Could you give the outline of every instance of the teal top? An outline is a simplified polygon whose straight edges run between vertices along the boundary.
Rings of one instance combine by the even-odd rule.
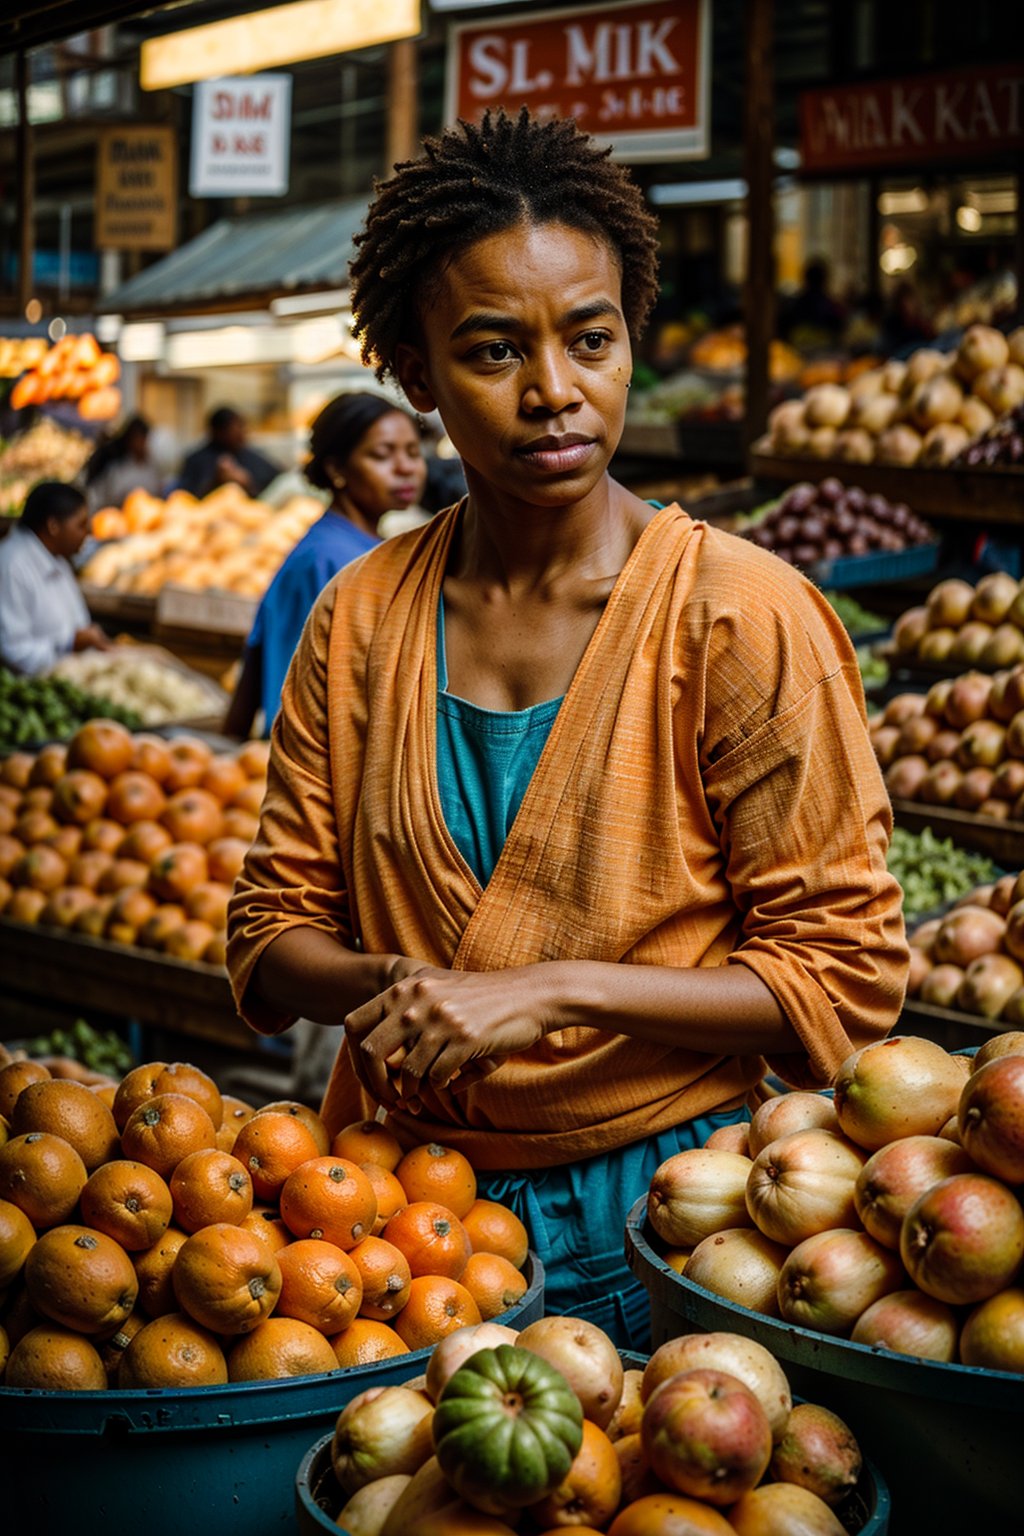
[[[450,835],[480,884],[487,886],[539,759],[562,700],[551,699],[518,711],[493,711],[447,693],[448,678],[445,645],[443,597],[438,604],[437,641],[437,773],[441,807]]]

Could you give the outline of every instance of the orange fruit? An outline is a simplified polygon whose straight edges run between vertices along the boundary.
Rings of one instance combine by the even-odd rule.
[[[0,767],[0,780],[6,785],[19,789],[28,787],[30,773],[34,763],[34,755],[25,751],[14,751],[5,759]]]
[[[212,748],[202,739],[192,736],[179,736],[171,740],[168,746],[170,765],[165,781],[165,785],[169,793],[175,793],[179,790],[199,785],[214,754]]]
[[[409,1352],[409,1348],[393,1329],[382,1322],[358,1318],[344,1330],[330,1340],[338,1365],[344,1368],[372,1363]]]
[[[249,844],[238,837],[226,836],[214,840],[207,847],[208,868],[210,879],[232,885],[241,871]]]
[[[79,1333],[47,1323],[32,1329],[12,1348],[3,1385],[9,1388],[30,1388],[57,1391],[77,1391],[100,1390],[107,1388],[107,1377],[101,1356],[93,1344]]]
[[[15,890],[5,905],[4,916],[14,921],[29,924],[37,924],[41,914],[47,903],[47,897],[45,893],[23,885]]]
[[[247,775],[236,757],[226,754],[218,754],[212,758],[200,782],[200,787],[214,796],[220,804],[227,804],[232,798],[247,782]]]
[[[379,1121],[371,1120],[352,1123],[337,1133],[331,1143],[330,1150],[333,1155],[344,1157],[360,1166],[369,1163],[374,1163],[393,1173],[402,1158],[403,1153],[400,1143]]]
[[[576,1523],[577,1519],[596,1528],[603,1528],[614,1515],[619,1505],[622,1491],[622,1479],[619,1460],[613,1445],[604,1432],[594,1423],[584,1419],[582,1444],[563,1482],[537,1503],[530,1506],[531,1514],[540,1526],[560,1526],[567,1520]]]
[[[88,1084],[90,1091],[94,1092],[108,1108],[112,1109],[118,1085],[116,1081],[112,1080],[108,1082],[100,1082]]]
[[[435,1202],[412,1202],[389,1220],[381,1236],[402,1251],[408,1261],[413,1276],[442,1276],[455,1280],[460,1277],[472,1252],[469,1238],[462,1224],[452,1211]]]
[[[149,887],[162,902],[181,903],[189,891],[207,879],[208,868],[205,850],[197,843],[173,844],[161,852],[151,863],[149,875]]]
[[[9,833],[0,834],[0,875],[7,877],[25,852],[24,844],[16,837]]]
[[[184,899],[184,906],[189,919],[205,922],[216,930],[224,929],[227,919],[227,906],[231,891],[229,886],[213,881],[202,882],[187,893]]]
[[[103,813],[107,796],[107,786],[104,779],[87,769],[71,769],[53,785],[52,809],[60,821],[83,826]]]
[[[32,1305],[48,1319],[81,1333],[96,1334],[115,1330],[133,1310],[138,1294],[138,1283],[131,1259],[118,1243],[104,1234],[79,1224],[58,1226],[39,1236],[25,1263],[25,1283]]]
[[[267,777],[270,752],[270,742],[264,739],[254,739],[245,742],[236,754],[236,759],[249,779],[258,779]]]
[[[29,1084],[18,1097],[10,1118],[11,1130],[15,1136],[39,1131],[61,1137],[76,1149],[88,1172],[119,1154],[117,1127],[110,1109],[81,1083],[66,1079],[52,1079]]]
[[[142,820],[133,823],[122,839],[116,851],[116,857],[138,860],[150,864],[173,840],[166,828],[156,821]]]
[[[371,1235],[378,1235],[383,1229],[389,1219],[409,1203],[406,1193],[394,1174],[379,1165],[372,1163],[362,1164],[362,1170],[368,1178],[377,1200],[377,1216],[371,1231]]]
[[[205,1148],[188,1155],[178,1165],[170,1178],[170,1193],[173,1199],[175,1223],[189,1233],[214,1223],[241,1224],[252,1208],[253,1190],[251,1178],[242,1163],[230,1154],[217,1149]]]
[[[257,1202],[249,1214],[240,1225],[253,1233],[275,1253],[292,1243],[292,1235],[281,1219],[278,1208],[274,1205]]]
[[[195,962],[202,960],[207,951],[214,943],[217,937],[216,930],[208,923],[195,919],[187,919],[184,923],[176,927],[166,936],[163,946],[163,953],[180,961]]]
[[[79,854],[82,837],[82,828],[76,825],[66,824],[60,826],[56,833],[52,834],[47,841],[69,865],[68,879],[70,879],[70,862]]]
[[[156,1092],[155,1083],[167,1064],[158,1061],[145,1063],[130,1070],[119,1084],[113,1108],[115,1123],[119,1131],[123,1130],[133,1111],[144,1101],[153,1097]]]
[[[81,847],[83,851],[94,851],[106,853],[112,859],[124,836],[124,827],[108,816],[96,818],[84,826]]]
[[[15,1103],[23,1088],[34,1082],[40,1082],[52,1078],[49,1070],[38,1061],[21,1060],[11,1062],[0,1069],[0,1114],[10,1121]]]
[[[275,1255],[284,1281],[275,1314],[302,1321],[325,1335],[333,1335],[349,1325],[358,1313],[362,1299],[362,1282],[359,1270],[349,1256],[332,1243],[319,1239],[301,1239],[290,1244]]]
[[[263,1201],[276,1199],[289,1175],[304,1162],[318,1157],[318,1150],[311,1132],[296,1118],[288,1114],[267,1113],[255,1115],[241,1127],[232,1152],[247,1168],[252,1178],[255,1193]],[[311,1235],[308,1231],[297,1235]]]
[[[229,1095],[222,1095],[223,1121],[217,1132],[217,1145],[222,1150],[232,1152],[239,1128],[254,1116],[255,1108],[244,1101]]]
[[[244,841],[247,849],[255,839],[259,829],[259,822],[257,816],[238,807],[229,807],[224,812],[224,836]]]
[[[414,1277],[411,1283],[409,1298],[394,1322],[395,1330],[411,1350],[430,1347],[456,1329],[483,1321],[477,1303],[466,1289],[455,1280],[440,1275],[428,1274]]]
[[[309,1130],[317,1146],[319,1155],[327,1156],[330,1151],[331,1141],[330,1134],[322,1118],[308,1106],[298,1101],[280,1100],[258,1107],[255,1114],[272,1113],[283,1113],[291,1115],[301,1121]]]
[[[189,1063],[175,1062],[164,1067],[154,1083],[154,1093],[174,1093],[183,1094],[193,1099],[205,1109],[213,1123],[215,1130],[223,1123],[223,1100],[214,1080],[199,1068]]]
[[[140,861],[116,857],[98,879],[96,889],[99,894],[116,894],[121,891],[140,891],[145,886],[148,874],[147,866]],[[155,899],[147,910],[147,916],[156,907]]]
[[[292,1318],[275,1316],[260,1323],[230,1349],[227,1362],[229,1381],[268,1380],[317,1374],[337,1370],[338,1362],[331,1344],[323,1334],[306,1323]]]
[[[94,892],[86,888],[70,885],[60,888],[51,895],[39,915],[39,921],[42,925],[71,928],[82,914],[96,904],[96,897]]]
[[[186,922],[186,915],[183,907],[172,903],[159,904],[138,931],[136,938],[137,945],[146,949],[164,950],[171,935]]]
[[[189,1234],[170,1226],[160,1239],[149,1248],[132,1256],[139,1288],[138,1305],[151,1319],[178,1310],[171,1277],[177,1256]]]
[[[397,1315],[408,1299],[412,1276],[405,1255],[392,1244],[381,1238],[372,1235],[365,1238],[348,1253],[359,1273],[362,1286],[361,1316],[379,1321],[386,1321]]]
[[[94,849],[81,851],[68,864],[68,883],[74,887],[87,889],[95,892],[100,880],[113,863],[113,854]]]
[[[216,1333],[235,1334],[251,1331],[272,1312],[282,1288],[282,1275],[276,1259],[268,1246],[243,1227],[220,1223],[205,1227],[188,1238],[176,1257],[171,1279],[180,1307],[203,1326]]]
[[[18,1277],[36,1240],[36,1233],[28,1217],[20,1207],[4,1199],[0,1199],[0,1288],[6,1288]]]
[[[131,1115],[122,1132],[121,1144],[124,1155],[144,1163],[167,1180],[184,1157],[205,1147],[214,1148],[216,1144],[216,1131],[206,1110],[192,1098],[179,1093],[163,1093],[144,1101]]]
[[[415,1148],[404,1156],[395,1171],[395,1175],[405,1190],[410,1202],[430,1201],[443,1205],[461,1219],[476,1201],[477,1181],[471,1165],[462,1153],[433,1141]]]
[[[125,1159],[117,1159],[103,1165],[91,1174],[81,1193],[80,1208],[83,1223],[111,1237],[127,1251],[136,1252],[150,1247],[159,1240],[170,1224],[172,1213],[171,1191],[161,1176],[145,1164]]]
[[[132,761],[135,749],[132,734],[120,723],[104,718],[94,718],[85,723],[72,737],[67,746],[67,769],[86,769],[108,780],[127,768]]]
[[[104,929],[104,937],[112,942],[129,945],[134,944],[140,930],[152,916],[157,906],[155,899],[144,890],[136,886],[121,887],[115,895],[108,913]]]
[[[490,1320],[506,1312],[520,1300],[528,1288],[526,1278],[509,1261],[498,1255],[479,1253],[471,1256],[461,1277],[461,1282],[474,1298],[484,1320]]]
[[[171,762],[169,747],[167,741],[151,733],[136,733],[133,738],[133,755],[128,767],[143,773],[162,785],[170,772]]]
[[[228,1380],[226,1360],[220,1344],[213,1334],[182,1313],[169,1313],[145,1324],[128,1343],[122,1354],[117,1379],[118,1389],[204,1386],[225,1384]]]
[[[527,1229],[520,1219],[508,1208],[496,1202],[478,1199],[462,1219],[474,1251],[501,1255],[517,1268],[521,1268],[527,1256],[529,1244]]]
[[[315,1157],[304,1162],[289,1175],[280,1190],[280,1216],[292,1233],[299,1238],[322,1238],[344,1250],[350,1249],[371,1231],[377,1216],[376,1198],[368,1177],[354,1164],[340,1157]],[[243,1130],[239,1139],[260,1122],[261,1116],[257,1115]]]
[[[19,1207],[37,1230],[43,1230],[66,1222],[74,1211],[88,1175],[82,1159],[72,1146],[61,1137],[42,1132],[32,1132],[10,1138],[0,1150],[0,1198]]]
[[[11,1348],[32,1328],[44,1324],[47,1320],[33,1308],[23,1283],[20,1283],[13,1288],[10,1299],[5,1305],[3,1325]]]
[[[192,842],[203,846],[223,836],[223,809],[216,797],[200,787],[190,787],[172,793],[160,815],[161,822],[170,832],[175,843]]]
[[[131,1340],[146,1324],[146,1317],[136,1308],[115,1333],[97,1344],[107,1377],[109,1388],[116,1385],[120,1362],[124,1352]]]
[[[116,776],[109,786],[104,818],[119,823],[123,839],[124,828],[140,821],[158,821],[166,802],[166,797],[162,788],[148,775],[133,769],[128,769]]]

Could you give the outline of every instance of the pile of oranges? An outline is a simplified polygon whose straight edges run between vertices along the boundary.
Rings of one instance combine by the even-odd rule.
[[[476,1174],[463,1154],[431,1142],[405,1152],[382,1123],[356,1122],[332,1138],[320,1116],[303,1104],[281,1100],[258,1109],[220,1092],[211,1077],[192,1064],[151,1062],[135,1068],[119,1083],[89,1085],[54,1077],[37,1061],[15,1061],[0,1069],[0,1379],[6,1387],[72,1390],[201,1386],[335,1371],[430,1347],[457,1328],[502,1315],[526,1292],[527,1231],[510,1210],[477,1197]]]
[[[255,835],[266,781],[268,743],[251,740],[233,754],[218,754],[202,739],[186,734],[167,739],[146,733],[134,734],[110,719],[88,721],[66,744],[52,743],[35,754],[14,752],[0,764],[0,911],[5,917],[150,949],[184,961],[223,965],[227,900],[248,846]]]

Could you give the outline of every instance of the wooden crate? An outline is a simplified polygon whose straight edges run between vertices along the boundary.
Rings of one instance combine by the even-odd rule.
[[[938,837],[948,837],[961,846],[987,855],[1009,871],[1024,868],[1024,822],[996,820],[946,806],[937,806],[893,798],[892,805],[896,823],[911,831],[919,831],[928,825]]]
[[[870,494],[877,493],[910,506],[916,513],[930,518],[976,522],[988,525],[1024,525],[1024,469],[973,470],[850,464],[840,461],[787,458],[755,451],[751,454],[750,469],[756,480],[787,485],[803,480],[818,482],[831,475],[847,484],[856,484]]]

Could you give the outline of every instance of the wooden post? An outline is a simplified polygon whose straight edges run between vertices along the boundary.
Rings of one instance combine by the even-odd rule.
[[[418,147],[418,100],[417,41],[411,37],[393,42],[388,48],[388,112],[385,175],[390,176],[396,163],[414,157]]]
[[[34,238],[34,152],[33,133],[28,113],[29,58],[26,50],[19,50],[15,60],[15,86],[17,105],[16,153],[17,167],[17,190],[16,217],[18,228],[18,268],[17,291],[18,307],[23,315],[33,294]]]
[[[763,433],[767,422],[769,391],[769,350],[775,327],[774,255],[773,247],[774,105],[773,38],[774,0],[749,0],[746,6],[745,115],[745,159],[747,187],[747,231],[748,243],[744,309],[748,355],[747,360],[745,437],[747,447]]]

